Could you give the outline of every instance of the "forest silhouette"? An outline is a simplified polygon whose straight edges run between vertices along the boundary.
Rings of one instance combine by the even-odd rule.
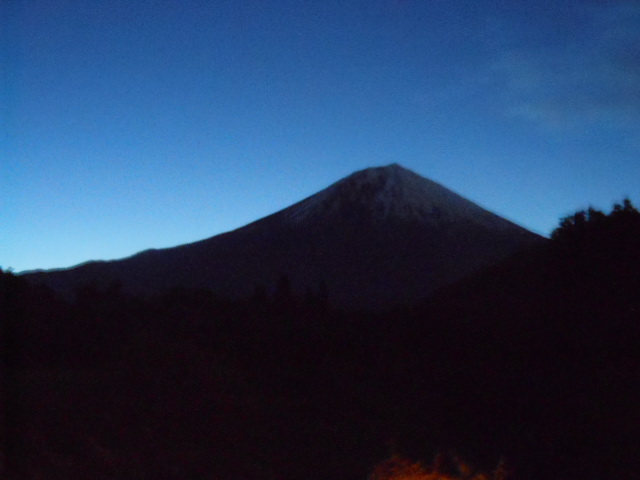
[[[2,339],[2,405],[4,421],[1,477],[9,479],[128,478],[321,479],[395,478],[380,476],[385,460],[396,453],[426,463],[438,453],[464,458],[480,471],[491,472],[502,458],[512,479],[633,479],[640,473],[640,357],[640,213],[627,199],[607,214],[590,208],[563,219],[549,240],[425,298],[420,304],[384,312],[359,312],[331,308],[331,286],[321,281],[303,296],[294,296],[289,279],[283,274],[276,286],[257,285],[254,295],[242,300],[223,299],[210,291],[176,287],[146,297],[126,295],[117,281],[104,288],[88,284],[77,290],[73,300],[62,300],[47,286],[31,284],[9,271],[0,271]],[[431,478],[416,466],[413,480]]]

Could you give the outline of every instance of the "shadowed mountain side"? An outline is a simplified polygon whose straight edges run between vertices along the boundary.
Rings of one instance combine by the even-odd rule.
[[[396,165],[357,172],[322,191],[292,206],[239,229],[201,241],[173,248],[145,251],[126,259],[107,262],[92,262],[71,269],[24,274],[31,282],[44,282],[67,297],[83,284],[92,283],[103,286],[114,280],[120,281],[125,291],[137,294],[146,294],[174,286],[210,288],[217,294],[234,298],[250,296],[259,285],[269,291],[283,275],[288,276],[295,294],[318,289],[320,284],[327,284],[331,302],[337,306],[374,308],[418,301],[427,294],[482,267],[493,263],[542,238],[484,210],[441,186]]]

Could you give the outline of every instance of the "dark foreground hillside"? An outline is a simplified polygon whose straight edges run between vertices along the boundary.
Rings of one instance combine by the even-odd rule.
[[[252,299],[230,302],[203,290],[175,289],[144,299],[124,295],[116,282],[105,289],[88,286],[78,291],[73,303],[60,300],[47,288],[31,285],[10,273],[2,272],[2,374],[3,450],[1,478],[13,479],[200,479],[363,479],[394,452],[429,462],[437,452],[459,455],[486,472],[503,459],[514,479],[633,479],[640,470],[640,360],[637,352],[640,345],[640,216],[628,202],[606,215],[592,211],[566,219],[552,241],[446,290],[410,310],[373,314],[336,312],[323,291],[312,291],[304,298],[294,297],[285,278],[274,292],[257,292]]]
[[[626,200],[608,215],[592,210],[567,217],[553,234],[551,245],[524,253],[440,293],[421,309],[414,327],[416,345],[430,341],[439,349],[459,352],[448,375],[445,389],[454,392],[453,397],[462,398],[457,418],[467,429],[445,428],[455,436],[464,431],[468,437],[461,441],[470,449],[475,445],[501,451],[537,478],[636,478],[640,469],[640,287],[640,213]],[[420,326],[428,320],[436,338]]]

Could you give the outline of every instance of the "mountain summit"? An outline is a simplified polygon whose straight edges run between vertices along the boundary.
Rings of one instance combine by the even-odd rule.
[[[120,281],[127,292],[145,294],[175,286],[208,288],[219,294],[234,298],[250,296],[258,287],[271,291],[281,277],[287,276],[295,293],[317,290],[321,284],[327,289],[332,303],[344,307],[378,308],[417,301],[436,289],[497,261],[542,239],[536,235],[484,209],[440,185],[396,164],[358,171],[300,202],[239,229],[190,244],[159,250],[148,250],[122,260],[88,263],[70,269],[27,273],[26,277],[35,282],[43,282],[67,296],[84,283],[104,285],[114,280]]]
[[[410,222],[414,221],[434,225],[441,225],[448,222],[465,221],[483,225],[489,228],[512,228],[513,224],[467,200],[437,183],[427,179],[397,164],[392,164],[384,167],[370,168],[356,172],[330,186],[324,190],[282,211],[294,221],[302,223],[328,215],[342,215],[357,209],[370,215],[372,220],[379,223],[392,219]]]

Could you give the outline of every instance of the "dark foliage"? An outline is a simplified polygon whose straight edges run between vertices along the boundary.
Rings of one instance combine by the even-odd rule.
[[[330,309],[331,286],[323,282],[299,298],[288,277],[267,288],[257,284],[254,295],[244,301],[222,299],[208,291],[176,287],[146,299],[125,295],[117,283],[102,287],[88,285],[77,291],[74,301],[62,301],[46,288],[30,284],[8,272],[0,272],[2,336],[3,408],[5,423],[3,479],[125,478],[174,479],[217,478],[364,479],[375,464],[396,451],[430,462],[436,452],[456,452],[487,472],[504,455],[515,479],[633,479],[640,470],[640,391],[640,323],[640,216],[628,200],[607,215],[593,210],[564,219],[549,244],[541,245],[432,296],[420,306],[379,314],[342,312]]]
[[[443,348],[455,355],[443,394],[461,403],[459,421],[474,426],[466,429],[468,438],[459,438],[463,430],[447,426],[442,429],[455,435],[453,445],[481,446],[493,452],[506,454],[519,464],[522,476],[528,469],[530,478],[633,478],[640,468],[640,388],[640,243],[640,215],[628,200],[607,215],[592,210],[564,219],[553,235],[551,244],[519,255],[437,295],[424,308],[421,315],[439,337],[435,350]],[[424,330],[419,341],[430,342],[431,334]]]

